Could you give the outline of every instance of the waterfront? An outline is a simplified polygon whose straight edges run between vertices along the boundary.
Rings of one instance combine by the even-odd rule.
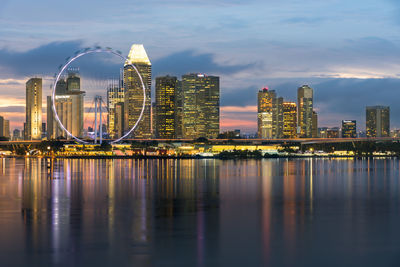
[[[0,160],[0,262],[4,266],[185,266],[397,266],[400,262],[400,161],[396,159],[275,159],[224,161],[214,159],[188,160],[167,159],[135,160],[120,159],[108,160],[57,159],[49,169],[45,159],[31,158],[22,159],[4,158]]]

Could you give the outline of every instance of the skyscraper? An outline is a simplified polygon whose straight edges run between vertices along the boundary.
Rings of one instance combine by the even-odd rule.
[[[175,138],[179,139],[183,138],[183,107],[183,101],[182,82],[178,80],[177,81],[177,82],[175,94]]]
[[[354,120],[342,120],[342,138],[356,138],[357,136],[356,125],[356,121]]]
[[[366,109],[366,127],[367,137],[389,137],[390,135],[390,108],[387,106],[367,106]]]
[[[139,118],[143,104],[143,91],[141,82],[139,77],[134,69],[131,65],[134,65],[142,76],[145,87],[145,109],[142,118],[132,136],[135,138],[151,138],[152,135],[151,130],[151,78],[152,74],[151,67],[151,63],[143,46],[139,44],[134,44],[131,48],[128,58],[124,66],[124,82],[125,90],[124,94],[125,130],[131,129]]]
[[[318,117],[317,113],[313,110],[312,115],[312,136],[310,137],[314,138],[317,138],[318,136]]]
[[[4,120],[3,132],[3,136],[7,138],[10,138],[10,121],[8,120]]]
[[[276,95],[275,90],[269,90],[268,88],[264,88],[258,92],[258,137],[261,138],[271,139],[274,135],[273,126],[274,108],[274,104],[276,101]]]
[[[123,136],[125,127],[124,126],[125,121],[124,116],[124,103],[122,102],[120,102],[115,104],[114,123],[114,128],[115,138],[119,138]]]
[[[297,128],[297,106],[295,102],[283,102],[283,125],[284,123],[283,130],[283,138],[296,138]]]
[[[271,139],[272,138],[282,138],[283,136],[284,121],[283,104],[283,97],[277,97],[275,90],[269,90],[268,88],[264,88],[258,92],[258,137],[261,138]]]
[[[182,130],[184,138],[194,139],[200,137],[215,138],[219,135],[220,111],[219,105],[220,103],[220,96],[219,77],[213,76],[209,76],[202,74],[188,74],[182,76],[182,88],[183,110]]]
[[[121,136],[117,134],[117,132],[116,128],[122,127],[117,125],[116,125],[115,121],[116,111],[116,105],[119,103],[123,103],[124,101],[124,89],[121,81],[110,81],[107,91],[107,105],[108,111],[107,120],[109,132],[111,138],[117,138],[121,137]]]
[[[156,78],[156,100],[155,123],[155,130],[157,138],[166,139],[171,139],[176,138],[176,133],[175,131],[176,127],[176,123],[175,116],[176,118],[175,108],[176,110],[175,103],[176,99],[177,87],[178,82],[176,77],[165,76]]]
[[[73,135],[77,137],[82,137],[83,135],[84,102],[84,98],[85,92],[81,91],[80,84],[80,78],[79,73],[74,70],[68,73],[67,79],[62,78],[57,82],[56,89],[55,104],[57,113],[60,120],[66,129]],[[62,130],[55,119],[52,107],[52,101],[51,96],[47,96],[47,133],[48,139],[54,139],[59,137],[68,138],[67,133]]]
[[[26,124],[25,139],[30,140],[41,140],[42,114],[42,78],[32,78],[26,82]]]
[[[307,85],[304,85],[298,88],[298,96],[297,94],[298,102],[298,133],[299,137],[306,138],[311,138],[313,133],[312,129],[313,129],[312,125],[313,111],[313,89]]]

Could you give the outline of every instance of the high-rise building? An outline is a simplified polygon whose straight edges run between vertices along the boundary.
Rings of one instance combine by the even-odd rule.
[[[317,138],[318,136],[318,116],[316,112],[314,111],[313,110],[312,117],[312,138]]]
[[[275,90],[269,90],[268,88],[264,88],[258,92],[258,137],[268,139],[277,138],[281,138],[283,135],[284,122],[283,101],[283,97],[277,97]]]
[[[135,138],[151,138],[152,135],[151,130],[151,80],[152,74],[151,67],[151,63],[143,46],[139,44],[134,44],[131,48],[128,58],[124,66],[124,85],[125,89],[124,96],[125,126],[127,130],[131,129],[135,124],[139,118],[142,110],[144,96],[143,95],[143,89],[140,79],[132,65],[136,67],[142,78],[145,86],[145,107],[142,119],[141,120],[132,135]]]
[[[182,124],[183,138],[194,139],[201,137],[212,138],[217,138],[219,134],[220,118],[220,94],[219,77],[215,76],[209,76],[202,74],[187,74],[182,76],[183,117]]]
[[[274,109],[273,104],[276,100],[276,95],[275,90],[270,90],[266,87],[258,92],[258,134],[257,132],[259,138],[264,138],[269,139],[273,138],[273,117]]]
[[[14,129],[13,134],[12,140],[15,141],[17,141],[21,139],[21,131],[18,129]]]
[[[390,108],[387,106],[367,106],[366,109],[366,132],[367,137],[389,137],[390,135]]]
[[[119,103],[123,103],[124,101],[124,89],[121,81],[110,81],[107,91],[107,106],[108,110],[107,121],[109,132],[111,138],[118,138],[122,136],[118,135],[117,134],[117,133],[115,121],[116,111],[116,105]]]
[[[275,102],[274,105],[274,115],[273,120],[274,134],[274,138],[282,138],[283,136],[284,119],[283,114],[283,97],[277,97]]]
[[[73,71],[69,71],[67,79],[61,78],[56,85],[55,105],[58,116],[64,127],[73,135],[77,137],[83,137],[84,105],[84,98],[85,92],[81,91],[79,73]],[[67,133],[60,127],[55,119],[52,107],[52,101],[51,96],[47,96],[47,133],[48,139],[53,139],[61,137],[64,138],[68,138]]]
[[[177,81],[175,95],[175,138],[179,139],[183,138],[183,115],[184,117],[183,110],[183,99],[182,82],[178,80]]]
[[[3,132],[3,136],[7,138],[10,138],[10,121],[8,120],[4,120]]]
[[[342,120],[342,138],[356,138],[357,136],[356,124],[356,120]]]
[[[296,138],[297,128],[297,106],[295,102],[283,102],[283,138]]]
[[[297,97],[298,101],[298,136],[304,138],[311,138],[313,133],[312,121],[313,115],[313,89],[307,85],[304,85],[298,88],[298,93]]]
[[[3,118],[5,117],[0,116],[0,137],[10,138],[10,121],[5,119]]]
[[[176,77],[166,76],[156,78],[156,94],[155,127],[156,138],[167,139],[172,139],[176,137],[175,128],[176,130],[175,109],[176,109],[175,105],[177,86],[178,82]]]
[[[5,137],[4,132],[4,130],[5,120],[3,116],[0,116],[0,137]]]
[[[26,82],[26,125],[25,138],[28,140],[41,140],[42,112],[42,78],[32,78]]]
[[[122,102],[120,102],[115,104],[114,123],[114,127],[115,137],[121,138],[124,134],[124,125],[125,121],[124,116],[125,115],[124,108],[124,103]]]

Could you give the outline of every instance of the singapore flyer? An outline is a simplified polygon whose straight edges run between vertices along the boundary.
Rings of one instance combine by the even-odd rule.
[[[136,66],[130,63],[127,57],[123,56],[121,52],[108,48],[97,47],[91,48],[86,48],[67,58],[65,63],[60,66],[58,71],[54,76],[54,82],[51,86],[51,95],[48,99],[48,127],[52,138],[64,138],[71,139],[83,144],[100,143],[108,139],[110,144],[118,143],[132,134],[138,126],[143,117],[145,111],[146,95],[146,85],[140,72]],[[129,68],[137,78],[137,93],[141,100],[141,108],[130,128],[123,127],[124,115],[123,103],[124,99],[124,76],[120,67],[123,65],[124,71]]]

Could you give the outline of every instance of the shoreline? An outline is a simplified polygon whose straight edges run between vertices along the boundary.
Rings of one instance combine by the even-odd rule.
[[[381,155],[359,156],[352,156],[332,155],[328,156],[310,155],[303,156],[299,155],[278,156],[250,157],[217,157],[219,156],[212,157],[190,156],[31,156],[21,155],[23,156],[15,155],[5,155],[0,158],[32,158],[55,159],[208,159],[231,160],[248,160],[277,159],[297,159],[324,158],[328,159],[341,158],[362,159],[363,158],[397,158],[400,156],[394,155]]]

